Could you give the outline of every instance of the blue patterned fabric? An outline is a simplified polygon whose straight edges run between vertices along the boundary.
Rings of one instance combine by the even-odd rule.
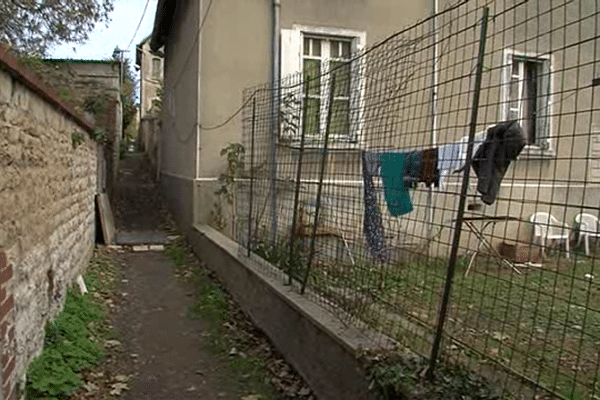
[[[364,205],[364,211],[363,230],[372,258],[376,261],[386,261],[389,257],[389,252],[385,246],[384,232],[381,213],[379,209],[378,200],[373,184],[373,177],[379,175],[379,156],[375,153],[365,151],[362,153],[363,175]]]

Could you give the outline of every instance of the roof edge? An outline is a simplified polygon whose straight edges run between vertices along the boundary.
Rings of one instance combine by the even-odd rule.
[[[166,42],[167,38],[171,32],[174,21],[175,9],[176,11],[178,0],[159,0],[156,11],[154,25],[150,45],[151,50],[157,52]]]

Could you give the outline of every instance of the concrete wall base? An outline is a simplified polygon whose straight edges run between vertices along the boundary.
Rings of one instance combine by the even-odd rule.
[[[192,227],[191,222],[193,219],[193,179],[177,177],[161,171],[160,178],[160,188],[162,193],[165,197],[167,207],[169,211],[174,218],[179,230],[185,233],[187,237]]]
[[[311,387],[319,399],[347,400],[370,399],[367,379],[360,369],[356,357],[357,350],[369,350],[391,348],[392,341],[385,337],[377,338],[375,333],[367,332],[345,325],[330,312],[301,295],[292,287],[283,285],[285,274],[257,256],[246,257],[237,243],[210,227],[202,225],[192,228],[191,240],[194,251],[216,274],[228,291],[258,327],[264,331],[275,346]]]

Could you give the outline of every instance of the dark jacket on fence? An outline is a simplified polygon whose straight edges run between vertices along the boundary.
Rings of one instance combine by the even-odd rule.
[[[474,156],[472,162],[472,166],[478,178],[477,190],[481,194],[481,198],[484,203],[489,205],[494,203],[500,187],[501,182],[511,162],[515,160],[526,144],[522,129],[517,121],[510,121],[493,126],[488,129],[485,141],[480,146]]]

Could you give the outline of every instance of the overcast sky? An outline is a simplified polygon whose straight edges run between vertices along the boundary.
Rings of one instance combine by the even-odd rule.
[[[57,47],[50,52],[51,58],[76,59],[89,59],[100,60],[111,58],[113,51],[117,45],[121,49],[130,50],[126,55],[133,63],[135,59],[135,46],[152,32],[157,0],[114,0],[114,10],[111,15],[112,19],[108,26],[99,23],[90,35],[90,39],[84,44],[65,44]],[[147,1],[148,1],[147,9],[137,33],[133,36],[143,13]],[[131,45],[127,47],[132,39]]]

